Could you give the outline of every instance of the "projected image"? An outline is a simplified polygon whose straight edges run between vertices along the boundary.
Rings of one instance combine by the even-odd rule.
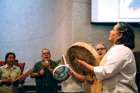
[[[129,22],[140,22],[140,0],[92,0],[92,22],[116,22],[120,21]]]
[[[97,8],[97,14],[98,16],[97,17],[99,21],[103,21],[101,20],[108,21],[113,21],[111,20],[115,21],[116,20],[113,20],[117,18],[118,20],[119,14],[118,16],[119,12],[118,14],[119,8],[119,7],[117,3],[119,3],[118,0],[98,0],[97,5],[98,5]],[[113,6],[112,2],[115,3]]]
[[[140,18],[140,0],[121,0],[120,5],[120,18],[128,18],[135,19]]]

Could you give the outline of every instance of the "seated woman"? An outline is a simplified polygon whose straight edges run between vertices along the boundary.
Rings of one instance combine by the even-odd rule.
[[[12,52],[10,52],[6,54],[5,59],[6,64],[0,67],[0,93],[17,93],[17,88],[15,84],[16,79],[21,73],[21,71],[19,67],[15,65],[14,64],[16,57],[16,55]]]

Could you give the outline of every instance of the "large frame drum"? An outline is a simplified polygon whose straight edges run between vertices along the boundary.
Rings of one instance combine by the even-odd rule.
[[[89,84],[85,83],[84,86],[85,89],[83,90],[87,91],[84,93],[101,93],[102,82],[98,80],[97,81],[93,75],[93,72],[88,71],[88,70],[77,63],[76,59],[81,59],[88,63],[89,64],[93,66],[98,66],[100,61],[99,56],[96,51],[92,45],[84,42],[79,42],[75,43],[71,46],[69,48],[66,52],[65,56],[66,62],[67,65],[68,63],[70,67],[76,72],[80,74],[90,78],[94,80],[94,81],[90,86],[89,88]]]
[[[66,57],[66,61],[72,69],[80,74],[85,75],[89,74],[90,72],[78,64],[77,64],[76,60],[77,58],[80,59],[84,60],[84,61],[93,66],[95,66],[99,65],[99,56],[96,51],[93,47],[93,46],[87,43],[83,42],[76,42],[78,43],[74,43],[67,51],[65,57]]]

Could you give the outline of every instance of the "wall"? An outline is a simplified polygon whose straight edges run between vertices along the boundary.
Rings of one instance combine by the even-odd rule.
[[[1,0],[0,5],[0,11],[1,9],[0,16],[0,38],[1,36],[0,43],[0,55],[1,53],[0,59],[4,61],[4,56],[7,52],[12,51],[16,53],[17,57],[18,60],[22,62],[26,62],[26,68],[32,67],[33,64],[40,59],[40,52],[42,48],[46,47],[50,49],[52,53],[52,58],[55,59],[59,59],[64,52],[64,49],[72,42],[71,35],[71,24],[72,26],[71,17],[71,3],[68,2],[68,0],[61,0],[61,2],[58,1],[60,0]]]
[[[3,60],[4,58],[5,53],[9,51],[13,51],[16,53],[17,57],[21,62],[27,62],[26,69],[31,68],[34,63],[40,59],[40,52],[42,48],[47,47],[51,50],[52,56],[52,58],[56,60],[60,58],[62,54],[64,54],[68,47],[75,42],[79,41],[83,41],[88,42],[93,44],[93,45],[100,41],[103,41],[109,48],[109,44],[107,39],[109,31],[112,27],[112,25],[95,24],[91,24],[90,21],[90,15],[91,1],[89,0],[1,0],[0,3],[0,38],[1,36],[0,43],[0,59]],[[135,51],[139,51],[140,44],[138,43],[140,40],[140,27],[135,27],[136,33],[136,46]]]

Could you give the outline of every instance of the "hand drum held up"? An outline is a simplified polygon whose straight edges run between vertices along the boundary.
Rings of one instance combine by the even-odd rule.
[[[78,43],[74,43],[67,51],[65,56],[67,64],[69,64],[69,65],[72,69],[78,73],[83,75],[87,75],[91,73],[86,69],[79,65],[76,61],[77,57],[79,59],[85,60],[84,61],[93,66],[95,66],[99,65],[99,57],[96,51],[93,46],[87,43],[83,42],[76,42]]]

